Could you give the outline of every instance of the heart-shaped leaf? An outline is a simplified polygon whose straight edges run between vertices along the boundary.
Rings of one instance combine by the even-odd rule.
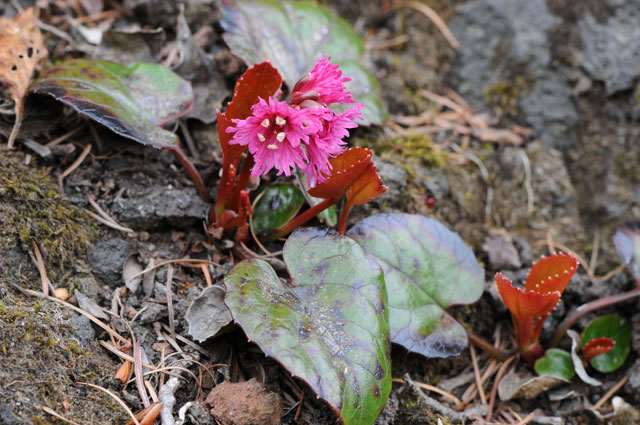
[[[633,223],[628,223],[617,228],[613,238],[614,244],[619,255],[629,270],[633,275],[640,286],[640,222],[635,222]]]
[[[165,67],[148,63],[138,63],[127,66],[108,61],[92,59],[72,59],[52,66],[43,72],[41,76],[31,87],[32,92],[50,95],[117,133],[140,143],[162,148],[169,148],[177,146],[179,142],[176,135],[160,128],[165,122],[187,114],[193,105],[193,92],[190,84]]]
[[[224,39],[234,53],[248,64],[269,61],[281,72],[289,88],[293,88],[296,82],[312,69],[315,62],[322,57],[323,53],[346,70],[343,75],[353,79],[345,85],[355,101],[366,105],[362,112],[365,124],[381,124],[386,118],[387,113],[380,96],[378,84],[375,78],[363,65],[364,44],[351,25],[332,12],[321,6],[310,2],[300,2],[290,3],[285,1],[265,0],[227,0],[223,3],[221,24],[225,31]]]
[[[279,184],[269,186],[263,191],[255,205],[253,211],[253,227],[256,232],[260,232],[275,229],[284,224],[296,215],[304,203],[305,199],[303,194],[299,188],[292,184]]]
[[[570,381],[575,375],[575,371],[572,359],[571,354],[564,350],[555,348],[547,350],[544,356],[535,362],[535,369],[538,374],[542,376],[553,376],[565,379]]]
[[[582,335],[580,345],[584,348],[589,341],[601,337],[606,337],[615,341],[615,345],[612,350],[608,352],[595,357],[590,360],[590,364],[599,371],[604,373],[615,371],[623,365],[630,351],[631,339],[631,328],[629,322],[625,319],[617,315],[608,315],[597,318],[587,325]]]
[[[467,346],[466,331],[444,310],[454,304],[469,304],[478,300],[482,293],[484,282],[484,272],[477,262],[471,249],[464,244],[460,237],[435,220],[418,215],[395,213],[370,216],[353,227],[348,233],[368,254],[373,255],[382,268],[389,297],[389,309],[391,340],[410,350],[429,357],[445,357],[456,355]]]
[[[372,151],[362,148],[352,148],[345,151],[339,155],[329,160],[331,167],[331,176],[326,176],[327,182],[319,183],[307,192],[312,196],[324,199],[338,199],[343,196],[356,181],[367,169],[371,163]]]
[[[227,291],[226,302],[236,322],[243,328],[249,339],[258,344],[266,354],[276,359],[295,376],[307,382],[313,391],[328,403],[346,425],[371,425],[385,406],[391,387],[387,310],[383,276],[377,264],[351,239],[329,229],[303,228],[295,231],[284,245],[284,258],[291,275],[290,285],[283,283],[268,263],[257,259],[239,262],[225,278]]]

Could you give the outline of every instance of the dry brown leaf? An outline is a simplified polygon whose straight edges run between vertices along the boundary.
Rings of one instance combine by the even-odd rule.
[[[36,8],[28,8],[12,19],[0,18],[0,82],[7,86],[9,92],[15,103],[16,121],[14,128],[9,138],[9,148],[13,145],[22,118],[23,106],[23,101],[34,72],[41,61],[47,57],[47,51],[44,47],[44,39],[36,23]]]

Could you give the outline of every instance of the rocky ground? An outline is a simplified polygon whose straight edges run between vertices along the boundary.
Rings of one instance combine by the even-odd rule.
[[[549,336],[570,308],[604,295],[620,293],[636,285],[627,270],[599,280],[621,264],[610,239],[616,224],[640,220],[640,91],[640,0],[480,0],[427,3],[444,19],[460,45],[456,50],[425,15],[408,6],[386,10],[387,2],[323,1],[354,25],[367,42],[367,55],[379,81],[391,117],[385,126],[355,130],[349,143],[374,149],[382,182],[390,187],[384,196],[352,213],[351,222],[377,211],[405,211],[435,217],[462,237],[486,268],[485,294],[476,305],[453,308],[453,316],[490,341],[510,339],[511,323],[493,285],[493,274],[499,270],[522,282],[533,261],[547,252],[549,241],[565,246],[586,259],[544,328],[543,339]],[[157,364],[170,354],[188,370],[175,393],[178,408],[193,400],[184,424],[214,424],[208,403],[220,395],[223,381],[245,382],[231,391],[231,407],[247,402],[269,407],[281,403],[281,410],[255,412],[233,423],[334,424],[332,412],[305,387],[232,327],[220,338],[192,337],[186,312],[197,298],[202,304],[207,278],[218,284],[233,264],[228,240],[210,240],[203,225],[208,209],[171,153],[134,144],[50,101],[37,98],[29,102],[18,148],[0,150],[0,424],[64,423],[43,409],[43,405],[78,423],[124,423],[129,417],[114,398],[79,381],[111,390],[135,412],[143,408],[135,381],[124,387],[114,376],[122,362],[99,343],[110,340],[109,334],[67,306],[17,290],[15,285],[38,292],[41,282],[30,238],[37,240],[51,283],[70,292],[69,302],[93,313],[121,335],[134,335],[143,352],[142,360]],[[193,139],[192,155],[215,195],[221,155],[211,111],[228,100],[235,81],[245,66],[230,54],[221,38],[220,13],[215,1],[186,0],[185,20],[213,63],[206,76],[193,77],[196,89],[206,88],[209,108],[195,106],[194,117],[184,121],[177,132]],[[613,374],[592,374],[604,383],[598,388],[574,382],[574,397],[553,398],[550,394],[498,403],[503,411],[511,409],[524,417],[535,411],[531,424],[585,424],[605,422],[587,409],[625,376],[629,379],[615,394],[631,405],[640,406],[640,314],[637,300],[598,313],[616,312],[630,320],[633,331],[632,351],[624,366]],[[176,29],[178,5],[166,0],[126,0],[117,3],[133,13],[115,22],[124,29],[134,25],[163,28],[165,35],[141,33],[121,43],[116,33],[86,54],[123,61],[165,59]],[[474,392],[470,350],[453,359],[425,359],[393,346],[393,377],[440,386],[479,410],[482,398]],[[517,136],[517,143],[496,143],[460,128],[427,132],[417,119],[435,109],[424,90],[463,102],[446,90],[452,88],[476,117],[492,129],[508,129]],[[426,400],[409,385],[398,383],[378,424],[474,423],[472,417]],[[185,263],[159,267],[132,287],[125,277],[159,262],[187,257],[211,260],[220,266],[192,267]],[[81,126],[79,132],[45,152],[34,152],[25,141],[34,139],[43,144]],[[83,211],[95,211],[90,198],[126,230],[117,230],[103,225]],[[57,180],[89,142],[95,145],[88,158],[63,180]],[[84,43],[69,46],[70,53],[57,51],[52,34],[51,57],[81,54]],[[619,424],[640,423],[638,411],[607,420]],[[476,349],[480,368],[491,369],[491,357]],[[0,115],[2,141],[11,129],[11,118]],[[171,377],[155,373],[149,380],[156,390]],[[2,16],[15,15],[15,1],[0,4]],[[66,2],[42,2],[52,9]],[[580,330],[594,314],[577,322]],[[601,414],[611,412],[610,401]],[[71,38],[82,40],[71,28]]]

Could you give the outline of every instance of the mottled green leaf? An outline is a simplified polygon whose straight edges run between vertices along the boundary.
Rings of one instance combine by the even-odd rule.
[[[343,75],[353,79],[347,85],[355,101],[366,105],[362,112],[366,124],[380,124],[386,119],[387,113],[381,98],[377,79],[363,66],[364,43],[350,24],[328,9],[311,2],[300,2],[290,3],[285,1],[265,0],[228,0],[223,4],[221,24],[225,31],[224,38],[234,54],[244,60],[248,65],[269,60],[281,73],[290,89],[299,79],[310,71],[316,61],[324,55],[332,57],[332,62],[342,65]]]
[[[117,133],[140,143],[164,148],[178,145],[178,139],[176,135],[161,128],[164,123],[188,113],[193,105],[193,92],[190,84],[163,66],[147,63],[138,63],[127,66],[108,61],[92,59],[72,59],[54,65],[43,71],[39,79],[30,87],[32,92],[50,95]]]
[[[444,310],[454,304],[469,304],[478,300],[482,293],[484,281],[484,272],[477,262],[472,251],[463,242],[460,237],[435,220],[418,215],[396,213],[370,216],[353,227],[348,233],[369,254],[375,257],[383,270],[388,293],[391,336],[392,342],[399,344],[410,350],[429,357],[446,357],[459,354],[467,345],[466,331]]]
[[[599,337],[606,337],[615,341],[615,345],[612,350],[591,359],[590,364],[597,370],[601,372],[611,372],[616,370],[623,365],[630,352],[631,338],[631,328],[629,322],[620,316],[616,315],[606,315],[593,320],[585,329],[581,338],[581,347],[583,347],[590,341]]]
[[[280,184],[268,186],[261,194],[253,210],[253,227],[256,232],[260,232],[275,229],[284,224],[296,215],[304,203],[305,199],[303,194],[299,188],[292,184]]]
[[[333,227],[337,224],[338,220],[335,205],[332,206],[323,211],[318,215],[318,219],[323,223],[328,226]]]
[[[327,402],[346,425],[371,425],[385,406],[391,387],[388,329],[388,316],[383,276],[378,266],[353,240],[330,229],[304,228],[295,231],[284,245],[284,258],[291,276],[289,284],[282,282],[268,263],[257,259],[242,261],[224,279],[227,289],[226,302],[236,322],[243,328],[249,339],[258,344],[267,355],[276,359],[293,375],[305,381],[318,396]]]
[[[544,356],[536,361],[534,366],[537,373],[542,376],[553,376],[565,379],[570,381],[575,375],[575,371],[571,354],[564,350],[555,348],[547,350]]]

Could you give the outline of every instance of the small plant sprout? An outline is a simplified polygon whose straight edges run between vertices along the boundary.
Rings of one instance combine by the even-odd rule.
[[[615,347],[616,343],[613,339],[606,337],[599,337],[590,341],[582,348],[583,356],[583,362],[585,366],[588,363],[595,357],[609,352]]]
[[[525,283],[524,291],[516,287],[499,272],[495,277],[497,287],[503,301],[509,310],[511,314],[518,347],[523,356],[531,364],[544,353],[539,341],[540,334],[545,320],[560,300],[561,294],[577,269],[578,261],[569,254],[555,254],[549,257],[544,257],[532,266]]]

